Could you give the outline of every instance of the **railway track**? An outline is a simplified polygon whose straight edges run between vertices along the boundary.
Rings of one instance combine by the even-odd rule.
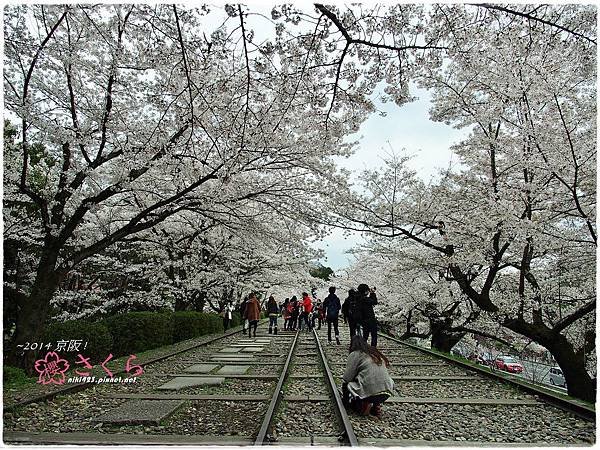
[[[135,362],[145,368],[145,367],[195,349],[201,347],[215,343],[241,332],[241,327],[236,327],[218,336],[204,336],[188,341],[177,343],[169,347],[169,351],[147,358]],[[54,385],[48,385],[44,387],[45,392],[37,394],[29,395],[24,399],[11,402],[8,405],[4,404],[3,411],[8,412],[22,407],[28,404],[41,402],[51,400],[57,396],[66,395],[81,391],[89,388],[95,385],[88,383],[74,383],[60,386]],[[127,376],[125,370],[115,370],[109,365],[115,376]]]
[[[544,398],[507,381],[497,380],[412,346],[381,336],[379,348],[389,357],[398,395],[386,401],[382,420],[347,414],[342,405],[338,391],[348,352],[348,338],[342,333],[343,345],[326,345],[326,329],[311,333],[281,332],[277,335],[267,335],[265,324],[260,324],[256,340],[234,333],[146,362],[146,371],[135,384],[92,385],[80,392],[66,392],[4,412],[4,442],[42,444],[94,444],[267,445],[271,444],[377,446],[428,444],[517,445],[527,442],[542,445],[591,444],[595,439],[595,423],[547,402]]]
[[[313,394],[325,395],[334,390],[319,380],[324,366],[318,352],[318,345],[311,333],[293,333],[267,334],[265,325],[261,323],[256,340],[232,333],[144,363],[145,372],[136,383],[89,385],[77,389],[69,388],[12,407],[4,411],[4,440],[13,443],[52,444],[127,444],[136,443],[198,445],[219,444],[242,445],[262,445],[274,442],[338,443],[351,438],[340,420],[345,411],[336,410],[328,398],[316,398]],[[311,372],[310,383],[304,382],[303,370]]]
[[[595,440],[595,423],[593,411],[583,411],[580,406],[572,402],[559,402],[543,393],[525,387],[492,374],[480,372],[465,364],[441,357],[433,352],[384,336],[380,335],[378,347],[391,361],[390,373],[395,381],[397,396],[391,397],[384,405],[384,414],[381,420],[350,415],[350,420],[360,445],[394,446],[401,445],[446,445],[454,443],[477,446],[494,445],[522,445],[529,442],[538,445],[591,445]],[[347,347],[324,346],[336,381],[340,385],[348,352]],[[326,334],[322,328],[320,335],[323,340]]]

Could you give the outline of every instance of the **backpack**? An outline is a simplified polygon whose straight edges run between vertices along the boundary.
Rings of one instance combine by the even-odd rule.
[[[348,311],[348,316],[353,322],[357,323],[361,322],[363,317],[361,305],[361,296],[355,295],[349,300]]]
[[[326,309],[327,317],[334,317],[338,316],[340,309],[340,302],[338,298],[335,294],[329,294],[322,306]]]

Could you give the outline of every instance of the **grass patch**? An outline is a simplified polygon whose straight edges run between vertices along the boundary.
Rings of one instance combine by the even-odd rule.
[[[30,386],[35,385],[37,381],[37,377],[31,377],[27,375],[23,369],[18,368],[10,366],[3,366],[3,384],[5,388],[11,389]]]

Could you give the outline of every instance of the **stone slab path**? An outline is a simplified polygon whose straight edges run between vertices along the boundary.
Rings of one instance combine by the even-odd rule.
[[[235,353],[240,352],[241,348],[235,347],[226,347],[220,350],[219,349],[219,353]]]
[[[181,400],[169,399],[171,400],[136,400],[128,402],[93,419],[92,422],[97,422],[127,425],[159,425],[161,421],[168,417],[185,403]]]
[[[221,367],[216,373],[220,375],[234,375],[245,374],[250,368],[250,366],[249,366],[224,365],[226,366]]]
[[[177,390],[203,385],[218,385],[223,383],[225,379],[221,377],[177,377],[156,388],[159,390]]]
[[[262,347],[244,347],[241,351],[244,353],[254,353],[261,352],[265,349]]]
[[[217,364],[196,364],[184,369],[184,372],[196,373],[201,374],[205,374],[210,372],[220,366]]]

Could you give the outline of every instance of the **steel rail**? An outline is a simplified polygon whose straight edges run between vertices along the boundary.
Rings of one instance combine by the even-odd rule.
[[[71,394],[82,391],[96,385],[95,383],[77,383],[54,391],[32,397],[3,407],[3,412],[9,412],[17,408],[34,403],[51,400],[60,395]],[[234,335],[243,331],[243,328],[238,329],[233,329],[223,334],[173,352],[139,363],[140,366],[144,367],[164,360],[173,356],[193,350],[200,347],[208,345],[230,336]],[[114,373],[114,376],[126,374],[126,370],[124,369]]]
[[[589,407],[563,398],[524,382],[503,376],[502,374],[491,372],[480,367],[471,365],[465,362],[457,360],[423,347],[403,341],[397,338],[391,336],[386,333],[380,332],[379,334],[385,338],[390,340],[444,360],[465,369],[471,370],[495,380],[500,380],[511,383],[532,394],[540,396],[547,402],[565,411],[573,413],[579,417],[589,421],[595,421],[596,417],[596,411]]]
[[[338,415],[344,429],[343,437],[348,445],[354,447],[360,446],[359,445],[358,441],[341,398],[336,384],[329,366],[316,331],[313,327],[313,331],[321,359],[324,367],[329,388],[333,396],[336,409]]]
[[[299,334],[299,329],[295,335],[286,360],[268,408],[263,420],[261,427],[254,442],[254,445],[262,445],[270,443],[270,436],[269,432],[271,427],[271,423],[275,415],[276,410],[280,403],[283,396],[283,385],[287,379],[291,360],[293,356],[298,340]]]

